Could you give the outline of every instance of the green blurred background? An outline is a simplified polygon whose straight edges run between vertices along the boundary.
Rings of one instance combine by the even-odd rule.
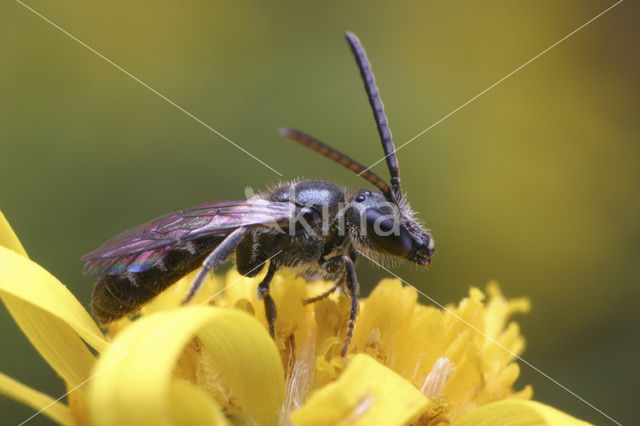
[[[469,286],[482,286],[494,278],[509,297],[528,295],[533,303],[531,314],[517,318],[527,339],[526,360],[620,422],[637,422],[639,273],[640,233],[639,100],[638,5],[626,1],[399,151],[404,185],[413,204],[435,235],[437,251],[430,272],[403,264],[394,271],[444,305],[466,296]],[[343,38],[344,30],[357,32],[369,52],[397,144],[406,141],[614,3],[610,1],[347,2],[91,1],[37,2],[27,2],[32,7],[290,178],[326,178],[358,189],[364,182],[339,166],[277,136],[279,126],[295,126],[321,138],[368,165],[382,157],[376,130],[359,76]],[[242,198],[245,187],[262,188],[279,177],[17,3],[4,1],[0,15],[0,204],[32,258],[65,283],[86,306],[94,280],[82,276],[80,256],[126,228],[171,211],[210,201]],[[64,393],[63,384],[37,354],[2,307],[0,314],[0,370],[52,396]],[[524,364],[519,385],[532,383],[536,398],[594,423],[609,424],[605,417]],[[33,411],[0,398],[1,423],[14,424],[26,419]],[[387,274],[362,260],[358,269],[364,292]],[[382,162],[374,170],[386,177]],[[47,423],[42,415],[30,423]]]

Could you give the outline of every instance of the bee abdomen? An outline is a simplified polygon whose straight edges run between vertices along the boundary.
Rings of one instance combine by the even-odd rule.
[[[156,294],[149,291],[149,289],[140,286],[135,274],[124,274],[120,275],[108,275],[101,278],[95,286],[92,296],[92,312],[103,326],[127,314],[135,311],[141,306],[153,298]]]
[[[99,322],[103,326],[126,315],[134,313],[158,294],[190,272],[198,268],[212,249],[216,247],[224,237],[219,236],[195,240],[187,245],[175,248],[169,251],[151,268],[142,272],[126,272],[122,274],[103,276],[97,283],[93,291],[91,307],[93,314]]]

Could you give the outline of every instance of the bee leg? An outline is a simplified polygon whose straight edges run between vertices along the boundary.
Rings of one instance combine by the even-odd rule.
[[[349,256],[343,255],[342,257],[345,267],[346,283],[346,287],[349,293],[351,300],[351,308],[350,312],[348,330],[344,345],[341,351],[341,356],[345,357],[349,345],[353,335],[358,306],[359,288],[355,271],[354,263]]]
[[[339,272],[344,269],[344,262],[341,255],[340,257],[339,255],[326,259],[323,257],[319,259],[318,263],[322,269],[329,273],[335,273]],[[329,296],[333,293],[343,285],[346,278],[346,274],[342,274],[335,284],[335,285],[326,291],[320,294],[310,298],[302,299],[302,304],[305,305],[313,303],[323,299]]]
[[[221,264],[237,247],[248,232],[248,230],[244,228],[238,228],[226,237],[207,257],[204,261],[202,267],[191,285],[188,295],[182,302],[182,304],[188,303],[195,295],[202,285],[208,273]]]
[[[258,287],[258,297],[264,300],[265,313],[269,328],[270,335],[274,338],[275,322],[277,314],[275,303],[270,294],[270,283],[277,269],[277,267],[272,260],[270,262],[266,275]]]
[[[302,304],[305,305],[313,303],[323,299],[329,296],[333,293],[343,284],[345,280],[345,276],[344,275],[335,283],[336,284],[326,291],[318,295],[309,298],[303,299],[302,300]]]

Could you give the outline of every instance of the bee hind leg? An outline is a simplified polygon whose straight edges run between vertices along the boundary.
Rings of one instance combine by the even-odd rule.
[[[229,257],[229,256],[237,247],[248,232],[247,228],[238,228],[226,237],[207,257],[204,261],[200,270],[190,287],[188,294],[182,303],[183,305],[187,303],[195,296],[202,285],[207,275],[207,273],[213,270]]]

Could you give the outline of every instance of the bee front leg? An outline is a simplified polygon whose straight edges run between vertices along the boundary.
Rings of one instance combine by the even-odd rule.
[[[318,262],[321,268],[322,268],[328,273],[335,273],[340,271],[344,268],[343,263],[342,256],[335,256],[328,259],[322,257]],[[338,289],[342,286],[345,280],[346,275],[343,273],[333,286],[326,291],[318,295],[308,298],[302,300],[303,305],[314,303],[327,297],[334,293]]]
[[[345,357],[349,345],[353,335],[358,306],[359,291],[359,287],[355,270],[354,262],[355,256],[347,255],[338,255],[325,260],[321,262],[321,266],[329,272],[335,272],[343,268],[344,273],[334,286],[327,291],[317,296],[303,300],[303,304],[312,303],[328,296],[343,284],[345,284],[345,287],[351,300],[351,305],[347,335],[345,339],[345,343],[341,351],[341,355]]]
[[[258,297],[264,300],[265,314],[268,323],[270,335],[274,338],[275,332],[275,322],[277,314],[275,303],[270,294],[270,283],[277,269],[277,267],[272,260],[270,262],[266,275],[258,287]]]
[[[353,335],[358,306],[359,287],[353,261],[349,256],[343,255],[342,258],[345,266],[346,286],[348,292],[351,299],[351,308],[350,312],[348,330],[344,345],[341,351],[341,356],[345,357],[349,345]]]
[[[345,280],[345,278],[343,275],[333,286],[326,291],[318,295],[308,298],[302,300],[303,305],[307,305],[316,302],[325,298],[329,296],[333,293],[343,284]]]

